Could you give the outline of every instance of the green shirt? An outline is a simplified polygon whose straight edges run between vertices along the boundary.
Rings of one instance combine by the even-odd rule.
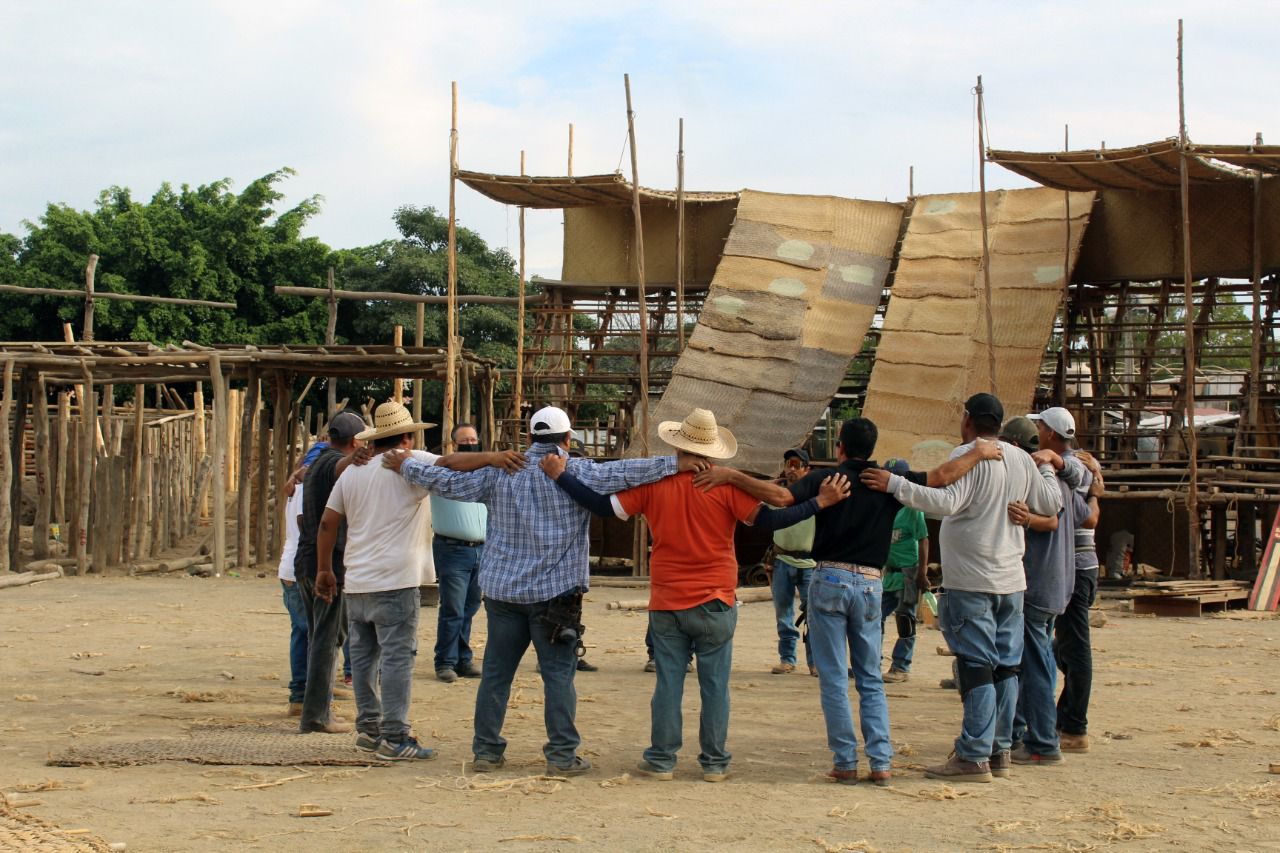
[[[915,569],[919,564],[919,553],[918,542],[928,537],[925,520],[922,512],[904,506],[895,516],[892,532],[890,549],[882,582],[882,590],[887,591],[895,591],[903,589],[903,578],[902,569]]]
[[[773,540],[776,547],[788,551],[810,552],[812,548],[816,527],[816,518],[812,516],[790,527],[774,531]],[[778,554],[776,558],[796,568],[806,569],[815,568],[817,563],[812,559],[797,557],[782,554]]]

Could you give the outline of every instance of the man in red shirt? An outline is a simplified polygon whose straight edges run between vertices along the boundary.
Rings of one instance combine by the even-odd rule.
[[[816,497],[780,511],[762,508],[760,501],[734,485],[719,486],[704,492],[692,486],[692,472],[680,473],[603,499],[562,471],[563,460],[546,460],[542,468],[576,500],[601,515],[611,509],[621,519],[644,514],[652,532],[649,616],[658,675],[651,703],[651,742],[636,770],[658,780],[671,780],[682,740],[681,705],[686,667],[695,654],[701,701],[699,736],[701,751],[698,757],[704,781],[719,782],[727,778],[731,756],[726,747],[729,712],[728,683],[732,660],[732,640],[736,624],[736,591],[738,572],[733,536],[737,522],[773,529],[789,526],[846,497],[850,485],[842,474],[826,479]],[[736,454],[736,441],[727,429],[718,428],[713,413],[697,408],[684,421],[659,424],[659,437],[676,449],[679,460],[729,459]]]

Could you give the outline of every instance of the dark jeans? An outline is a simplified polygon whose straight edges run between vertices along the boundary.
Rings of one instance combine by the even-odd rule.
[[[1092,656],[1089,617],[1089,610],[1095,599],[1098,585],[1098,569],[1076,570],[1074,591],[1065,612],[1056,618],[1054,652],[1058,668],[1063,672],[1063,688],[1057,703],[1057,728],[1065,734],[1082,735],[1087,733],[1088,725],[1087,715],[1091,692],[1092,672]]]
[[[468,546],[446,541],[436,537],[433,541],[433,554],[440,594],[434,661],[435,670],[449,669],[470,664],[474,657],[469,643],[473,619],[480,606],[481,596],[478,580],[478,569],[484,546]]]
[[[700,753],[697,759],[705,772],[725,772],[732,757],[726,748],[730,701],[729,682],[732,660],[732,641],[737,619],[736,609],[717,598],[694,607],[677,611],[649,611],[649,621],[656,665],[656,683],[651,702],[651,746],[644,751],[644,759],[651,765],[663,771],[673,770],[682,741],[682,700],[687,667],[692,655],[697,655],[697,672],[701,702],[699,730]]]
[[[290,643],[290,666],[289,701],[293,703],[303,703],[306,680],[308,656],[308,624],[306,607],[302,599],[302,594],[297,583],[281,580],[283,602],[290,617],[291,626]]]
[[[330,720],[335,666],[338,650],[345,644],[347,623],[344,598],[341,587],[330,603],[314,596],[315,582],[312,577],[297,581],[307,615],[309,628],[307,674],[300,728],[304,732],[325,724]]]
[[[576,707],[575,677],[577,658],[573,644],[551,643],[546,626],[539,619],[546,613],[549,602],[518,604],[485,598],[484,603],[488,620],[488,635],[475,707],[473,751],[477,759],[495,760],[503,756],[508,742],[501,735],[515,671],[531,642],[535,650],[544,686],[544,722],[548,739],[543,751],[548,763],[558,767],[568,767],[574,762],[580,737],[575,725]]]

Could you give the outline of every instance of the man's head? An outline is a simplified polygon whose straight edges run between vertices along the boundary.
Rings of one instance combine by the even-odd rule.
[[[839,454],[842,460],[869,460],[873,454],[878,437],[878,431],[876,425],[868,419],[859,417],[845,422],[841,429],[838,447]]]
[[[586,451],[585,446],[581,440],[577,438],[569,438],[568,451],[570,457],[577,458],[586,458]]]
[[[1010,419],[1004,425],[999,435],[1000,439],[1019,447],[1029,453],[1034,453],[1040,449],[1040,442],[1038,430],[1035,424],[1027,418],[1019,416]]]
[[[330,421],[327,427],[329,445],[338,451],[349,452],[357,447],[357,438],[366,428],[363,419],[350,411],[344,410],[334,416]]]
[[[718,425],[713,413],[705,409],[694,409],[682,422],[668,421],[659,424],[658,433],[661,440],[685,455],[706,459],[730,459],[737,453],[737,441],[730,431]]]
[[[793,483],[805,476],[811,469],[809,453],[801,448],[787,450],[784,454],[784,477],[788,482]]]
[[[412,447],[414,434],[426,429],[435,424],[414,422],[411,414],[403,404],[391,399],[377,407],[374,416],[374,427],[363,431],[356,437],[372,442],[374,449],[382,451],[403,447]]]
[[[1003,406],[995,396],[987,393],[978,393],[970,397],[964,404],[964,413],[961,424],[962,437],[967,442],[979,437],[988,438],[995,436],[1000,430],[1004,415]]]
[[[1075,424],[1074,417],[1067,409],[1060,407],[1053,407],[1036,414],[1029,415],[1028,419],[1034,423],[1038,429],[1040,447],[1061,453],[1068,449],[1075,436]]]
[[[567,448],[569,439],[573,436],[571,422],[567,413],[563,410],[554,406],[547,406],[533,413],[530,419],[530,435],[534,443],[554,445]]]
[[[460,423],[453,428],[450,436],[457,450],[461,452],[479,452],[481,448],[476,427],[469,423]]]

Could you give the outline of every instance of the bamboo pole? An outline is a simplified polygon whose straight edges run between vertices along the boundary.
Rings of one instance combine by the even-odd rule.
[[[207,455],[207,444],[205,408],[205,401],[203,389],[203,382],[197,380],[193,398],[194,420],[193,451],[193,465],[198,466],[201,459]],[[198,515],[202,518],[208,515],[207,501],[199,500],[197,510]]]
[[[1191,251],[1189,180],[1183,68],[1183,21],[1179,18],[1177,66],[1179,115],[1181,228],[1183,265],[1185,339],[1184,344],[1184,373],[1187,443],[1189,458],[1187,504],[1189,541],[1188,545],[1189,577],[1200,577],[1200,525],[1198,499],[1197,433],[1195,423],[1195,382],[1196,342],[1193,311],[1194,302]]]
[[[334,277],[334,270],[331,265],[327,271],[328,314],[325,337],[325,346],[333,346],[336,342],[337,300]],[[337,377],[331,376],[327,379],[326,400],[326,420],[331,419],[336,412],[337,388]]]
[[[47,388],[43,375],[36,373],[33,391],[33,429],[35,460],[36,509],[32,534],[32,558],[37,560],[49,558],[49,533],[52,505],[52,485],[50,451],[49,420],[47,401]]]
[[[228,398],[226,380],[222,372],[220,357],[216,353],[211,356],[209,364],[210,378],[213,388],[213,421],[212,454],[214,477],[212,516],[213,563],[215,574],[220,574],[226,570],[226,496],[225,455],[227,443],[227,418]]]
[[[109,456],[113,438],[114,426],[114,384],[105,382],[102,386],[100,431],[102,447],[105,453]]]
[[[1245,435],[1256,436],[1259,428],[1261,383],[1262,343],[1261,249],[1261,172],[1255,171],[1252,181],[1252,232],[1251,241],[1252,263],[1252,347],[1250,369],[1250,392],[1248,400],[1248,431]],[[1262,133],[1257,133],[1254,144],[1262,145]]]
[[[985,314],[990,394],[998,397],[996,374],[996,362],[994,344],[992,289],[990,271],[989,233],[985,179],[984,95],[981,75],[978,75],[976,88],[979,159],[980,218],[982,234],[982,265],[985,299]]]
[[[142,507],[141,492],[143,481],[143,458],[145,423],[145,385],[139,384],[134,386],[133,413],[133,439],[131,456],[128,539],[127,558],[132,561],[138,558]]]
[[[12,523],[8,531],[7,544],[10,565],[17,567],[20,562],[20,526],[25,460],[25,435],[28,399],[33,389],[32,369],[23,369],[17,387],[12,393],[10,408],[13,425],[10,437],[11,471],[8,489],[8,499],[12,516]]]
[[[403,380],[399,376],[393,377],[393,399],[399,403],[403,403]],[[401,350],[403,343],[403,325],[396,324],[393,328],[393,346]]]
[[[424,381],[420,377],[413,380],[413,391],[412,414],[415,422],[422,422]],[[415,329],[414,342],[415,348],[420,349],[424,346],[425,303],[416,303],[415,308]],[[425,433],[419,431],[415,436],[415,444],[419,449],[423,449],[425,442]],[[330,412],[330,417],[334,414]]]
[[[99,258],[98,254],[90,254],[85,271],[85,280],[84,297],[85,301],[82,340],[90,343],[94,341],[94,305],[96,268]]]
[[[88,532],[89,526],[89,515],[95,457],[96,423],[95,411],[96,402],[93,390],[92,369],[85,365],[83,372],[84,381],[80,401],[81,430],[79,444],[77,509],[76,566],[77,573],[83,575],[89,571]]]
[[[684,281],[685,267],[685,201],[684,178],[683,118],[679,118],[678,129],[677,177],[676,202],[677,228],[676,233],[676,307],[678,352],[682,353],[685,347],[685,285]]]
[[[634,119],[629,75],[624,74],[624,83],[627,112],[628,135],[632,173],[632,210],[634,223],[639,331],[639,377],[638,424],[642,454],[649,456],[649,411],[648,316],[645,291],[645,266],[642,218],[639,191],[638,162],[636,147]]]
[[[251,503],[252,495],[251,478],[254,431],[257,421],[257,411],[259,403],[260,383],[258,371],[251,367],[247,381],[246,398],[241,416],[237,492],[237,564],[243,567],[251,566],[250,557]]]
[[[52,516],[58,526],[58,540],[66,537],[68,529],[68,518],[66,513],[68,484],[68,454],[71,446],[70,437],[70,392],[63,391],[58,394],[58,410],[57,419],[58,423],[56,456],[54,462],[54,479],[53,484],[56,489],[53,499]]]
[[[261,402],[262,391],[260,388],[258,411],[256,484],[254,520],[256,525],[255,548],[256,559],[258,563],[270,560],[272,555],[269,549],[269,501],[270,485],[269,481],[270,461],[270,423],[269,416]]]
[[[567,165],[567,177],[573,177],[574,134],[574,124],[569,122],[568,129],[568,142]]]
[[[83,337],[84,342],[93,343],[92,330],[93,313],[90,307],[97,300],[122,301],[178,305],[189,307],[204,307],[235,310],[237,305],[233,303],[171,297],[164,297],[94,291],[93,286],[91,267],[86,269],[86,291],[56,288],[32,287],[18,285],[0,284],[0,293],[13,293],[17,294],[80,298],[86,300],[86,312],[85,321],[89,326],[88,331]],[[97,255],[92,255],[92,264],[96,267]]]
[[[290,471],[287,467],[288,451],[285,445],[291,401],[291,390],[283,370],[276,370],[274,378],[272,441],[271,459],[273,474],[271,487],[273,493],[277,498],[272,518],[271,553],[276,554],[280,553],[284,543],[285,520],[284,501],[279,499],[284,482]]]
[[[0,404],[0,542],[7,543],[14,518],[10,486],[13,476],[13,458],[10,445],[10,422],[13,400],[13,382],[14,362],[12,358],[6,358],[4,362],[3,377],[3,400]],[[0,576],[6,576],[13,567],[7,546],[0,549]]]
[[[454,425],[457,348],[457,258],[456,231],[456,179],[458,167],[458,92],[456,80],[451,85],[452,104],[451,113],[451,127],[449,140],[450,158],[447,275],[447,358],[442,409],[442,444],[446,453],[451,452],[453,444],[451,434]]]
[[[514,415],[516,420],[515,433],[516,446],[522,446],[521,435],[523,428],[523,391],[526,311],[526,207],[520,206],[518,214],[519,250],[519,268],[517,320],[517,342],[516,371],[513,400]],[[524,177],[526,170],[525,153],[522,149],[520,156],[520,174]],[[572,124],[570,126],[569,171],[572,175]]]
[[[364,302],[381,301],[415,303],[425,305],[448,305],[449,296],[429,295],[383,291],[352,291],[336,290],[333,295],[339,300],[348,300]],[[517,297],[486,295],[482,294],[456,294],[455,304],[470,304],[508,306],[514,306],[519,302]],[[277,285],[273,289],[277,295],[327,298],[329,292],[323,288]],[[542,301],[534,297],[530,301]]]

